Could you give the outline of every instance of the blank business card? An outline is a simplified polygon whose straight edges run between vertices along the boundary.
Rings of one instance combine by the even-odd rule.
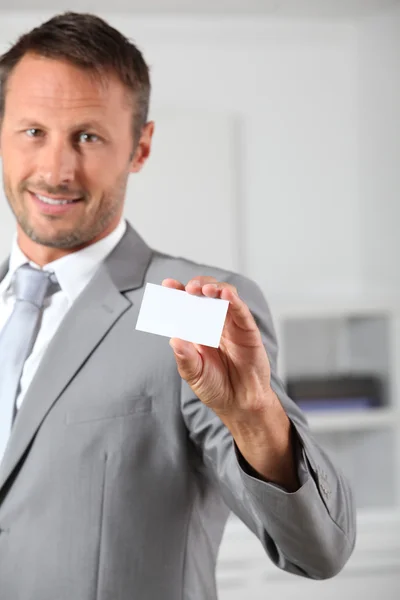
[[[136,326],[137,330],[164,336],[177,338],[199,344],[218,348],[227,313],[229,302],[226,300],[195,296],[183,291],[149,283],[147,282]]]

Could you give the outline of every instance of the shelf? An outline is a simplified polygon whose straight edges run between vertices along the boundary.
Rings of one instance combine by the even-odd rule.
[[[371,294],[362,297],[344,298],[321,298],[305,299],[269,298],[269,302],[274,319],[303,318],[333,318],[353,316],[367,316],[387,314],[396,316],[400,314],[400,295],[388,294],[375,295]]]
[[[400,532],[400,507],[380,507],[382,508],[368,509],[359,509],[357,512],[357,525],[358,529],[371,530],[376,528],[380,530],[385,529],[395,530]]]
[[[359,411],[327,411],[315,413],[305,413],[307,417],[311,430],[315,432],[323,432],[346,431],[372,430],[390,427],[397,427],[400,422],[400,413],[392,409],[386,408],[380,409],[371,409],[365,412]]]

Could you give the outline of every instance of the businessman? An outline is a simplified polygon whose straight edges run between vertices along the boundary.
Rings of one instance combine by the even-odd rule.
[[[268,556],[278,567],[299,576],[320,579],[335,576],[347,562],[355,543],[354,505],[349,485],[311,436],[305,418],[286,394],[276,375],[276,342],[268,307],[256,284],[239,275],[152,251],[122,216],[128,175],[141,171],[150,154],[154,124],[148,121],[150,86],[148,69],[140,51],[109,24],[93,15],[67,13],[58,15],[22,36],[0,59],[0,142],[5,194],[16,221],[16,233],[9,255],[0,270],[0,600],[216,600],[215,566],[218,549],[229,510],[235,512],[258,537]],[[134,329],[146,281],[201,295],[230,301],[219,349],[142,333]]]

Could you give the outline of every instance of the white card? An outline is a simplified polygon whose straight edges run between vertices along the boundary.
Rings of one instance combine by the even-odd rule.
[[[149,283],[147,282],[136,326],[137,330],[160,335],[177,338],[199,344],[218,348],[229,304],[227,300],[196,296],[183,291]]]

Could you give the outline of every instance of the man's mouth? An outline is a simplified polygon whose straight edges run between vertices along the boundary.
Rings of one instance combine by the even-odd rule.
[[[34,193],[33,193],[39,200],[47,204],[52,205],[63,205],[76,203],[82,199],[82,197],[72,198],[64,198],[60,197],[58,198],[50,197],[45,195]]]

